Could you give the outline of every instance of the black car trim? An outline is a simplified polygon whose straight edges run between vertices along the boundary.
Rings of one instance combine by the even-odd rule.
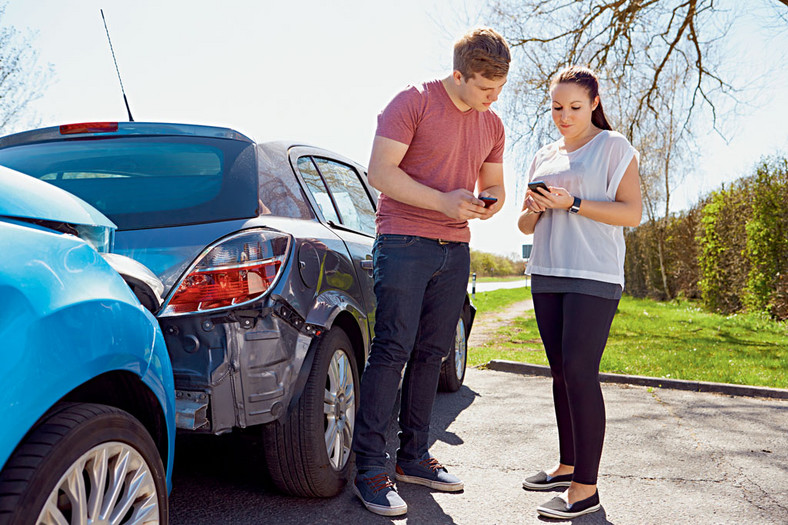
[[[375,209],[377,209],[377,195],[370,185],[367,179],[367,171],[351,160],[337,154],[311,146],[303,145],[293,145],[288,150],[288,158],[292,170],[302,190],[310,204],[316,216],[320,222],[327,223],[327,221],[320,210],[311,192],[304,181],[300,172],[297,167],[298,160],[303,157],[309,157],[314,164],[313,158],[318,158],[336,161],[348,165],[356,171],[363,186]],[[356,230],[349,230],[355,232]]]
[[[353,233],[362,235],[370,238],[374,238],[375,236],[346,226],[342,224],[338,224],[333,221],[329,220],[326,223],[330,226],[337,229]]]

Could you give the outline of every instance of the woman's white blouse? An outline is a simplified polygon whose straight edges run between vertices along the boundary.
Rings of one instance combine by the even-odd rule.
[[[549,209],[544,211],[535,226],[532,254],[526,269],[527,274],[582,278],[624,285],[624,267],[625,247],[623,227],[609,225],[563,210]],[[563,187],[572,195],[588,201],[614,201],[619,184],[633,157],[639,160],[639,154],[622,134],[612,131],[602,131],[586,144],[572,152],[561,151],[557,142],[545,146],[537,152],[530,167],[529,182],[542,180],[549,186]]]

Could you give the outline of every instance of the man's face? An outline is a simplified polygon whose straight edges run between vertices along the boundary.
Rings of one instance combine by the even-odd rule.
[[[454,71],[454,77],[455,83],[458,87],[458,94],[460,99],[471,108],[477,111],[482,112],[487,111],[490,107],[497,99],[507,81],[506,76],[491,80],[477,73],[465,79],[459,71]]]

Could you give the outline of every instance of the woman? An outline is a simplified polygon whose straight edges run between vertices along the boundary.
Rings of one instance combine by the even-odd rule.
[[[596,482],[605,429],[605,408],[598,377],[600,361],[624,284],[624,245],[623,226],[638,226],[642,211],[638,170],[638,153],[621,134],[611,130],[600,101],[597,76],[587,68],[572,66],[560,72],[551,84],[552,118],[563,138],[540,149],[531,164],[529,182],[543,181],[550,190],[528,188],[517,226],[524,234],[534,234],[533,252],[526,273],[530,274],[536,318],[551,369],[560,454],[558,465],[526,479],[522,486],[529,490],[545,490],[557,487],[568,487],[568,491],[537,508],[538,513],[547,517],[568,519],[600,510]]]

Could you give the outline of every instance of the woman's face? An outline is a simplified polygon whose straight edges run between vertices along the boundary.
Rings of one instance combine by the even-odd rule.
[[[574,83],[558,83],[551,89],[552,107],[552,118],[559,131],[565,139],[582,138],[588,131],[591,124],[592,113],[599,103],[599,96],[591,100],[588,91],[583,87]]]

